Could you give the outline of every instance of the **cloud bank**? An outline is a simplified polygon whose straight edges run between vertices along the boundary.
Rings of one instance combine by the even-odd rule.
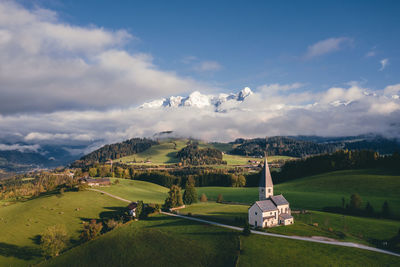
[[[62,109],[103,109],[113,107],[124,107],[139,104],[147,99],[204,88],[205,86],[189,78],[181,77],[174,73],[161,70],[155,66],[151,55],[139,53],[133,54],[123,49],[128,42],[134,43],[136,37],[124,30],[113,31],[94,26],[86,27],[80,27],[69,25],[58,20],[56,13],[45,9],[28,10],[13,2],[0,2],[0,61],[8,64],[2,64],[0,71],[0,113],[5,114],[25,112],[50,112]]]
[[[211,105],[199,105],[152,108],[139,108],[145,102],[179,94],[192,95],[194,99],[207,100],[200,92],[221,92],[198,81],[159,69],[154,63],[151,54],[131,53],[125,49],[126,44],[135,42],[136,37],[124,30],[113,31],[94,26],[79,27],[63,23],[54,12],[42,9],[30,10],[12,2],[0,2],[0,59],[2,63],[0,70],[0,140],[23,142],[27,145],[1,145],[0,150],[16,149],[21,150],[38,148],[30,145],[47,143],[68,144],[91,144],[91,150],[102,144],[115,142],[138,136],[149,137],[158,132],[171,130],[182,136],[221,141],[229,141],[239,137],[254,137],[280,135],[313,135],[334,136],[376,133],[391,137],[400,137],[400,84],[390,85],[380,90],[372,91],[354,84],[347,87],[333,87],[323,92],[315,93],[303,83],[280,84],[276,83],[260,85],[243,101],[225,101],[216,109]],[[306,53],[306,58],[313,58],[339,50],[350,44],[353,40],[343,37],[326,39],[310,46]],[[217,71],[223,67],[216,61],[201,61],[192,56],[184,59],[185,64],[198,64],[199,71]],[[387,63],[382,63],[382,68],[386,67]]]

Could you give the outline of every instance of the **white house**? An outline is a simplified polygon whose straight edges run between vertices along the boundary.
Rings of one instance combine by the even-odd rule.
[[[265,157],[265,162],[262,174],[259,185],[259,201],[257,201],[249,208],[248,212],[248,216],[249,224],[256,227],[262,227],[262,228],[275,226],[278,225],[286,225],[293,224],[294,222],[289,205],[289,202],[285,199],[283,195],[278,195],[274,196],[273,189],[273,185],[271,176],[267,160]]]

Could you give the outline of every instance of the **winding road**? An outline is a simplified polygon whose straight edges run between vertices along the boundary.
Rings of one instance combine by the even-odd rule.
[[[291,236],[277,234],[258,231],[255,230],[251,230],[251,233],[261,235],[282,238],[312,242],[333,245],[348,247],[357,248],[390,255],[400,257],[400,254],[399,254],[385,250],[372,247],[356,243],[336,241],[322,240],[309,237]],[[160,212],[163,214],[170,216],[199,222],[216,226],[225,228],[239,231],[243,231],[243,228],[206,220],[193,217],[185,216],[171,213],[167,212]],[[106,192],[101,190],[95,189],[89,189],[89,190],[101,193],[122,201],[129,203],[133,202],[132,201],[124,199],[120,197]]]

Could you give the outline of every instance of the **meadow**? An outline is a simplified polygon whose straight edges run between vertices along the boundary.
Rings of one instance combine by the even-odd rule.
[[[155,184],[147,182],[135,180],[122,179],[114,178],[110,178],[113,184],[112,186],[100,188],[101,190],[118,196],[126,199],[134,201],[141,200],[147,203],[156,203],[163,204],[169,190],[168,188]],[[116,180],[120,181],[116,184],[114,183]]]
[[[82,192],[67,192],[62,195],[58,195],[50,194],[22,202],[6,206],[0,207],[0,266],[26,266],[37,262],[43,259],[38,243],[40,234],[44,232],[47,227],[58,224],[65,225],[66,229],[71,240],[69,244],[70,247],[77,243],[82,226],[82,222],[89,219],[98,219],[107,215],[126,205],[122,202],[91,191],[84,191]]]
[[[138,165],[163,165],[174,164],[180,162],[176,155],[178,151],[186,146],[188,141],[187,139],[168,139],[166,140],[160,141],[160,144],[154,145],[150,148],[140,153],[134,154],[129,156],[123,157],[118,160],[124,163]],[[227,161],[227,166],[245,165],[249,164],[249,160],[255,160],[260,161],[260,158],[250,157],[235,155],[223,154],[223,160]],[[215,143],[206,143],[200,142],[199,145],[200,148],[210,147],[211,148],[221,149],[221,151],[226,151],[230,147],[223,144]],[[269,162],[273,162],[279,160],[286,160],[293,159],[292,157],[282,156],[272,156],[268,158]]]
[[[79,247],[71,249],[55,259],[42,263],[41,266],[107,266],[111,264],[115,266],[233,266],[264,266],[269,265],[292,266],[317,266],[358,266],[362,265],[371,266],[395,266],[399,264],[399,258],[392,256],[377,253],[353,248],[348,248],[262,236],[252,235],[245,237],[236,231],[216,227],[182,219],[169,217],[165,215],[158,215],[144,220],[125,225]]]
[[[377,170],[347,170],[327,173],[298,179],[280,184],[274,185],[274,194],[283,194],[290,203],[292,208],[302,209],[321,210],[325,207],[330,206],[341,206],[343,196],[348,204],[352,193],[357,193],[361,196],[364,206],[368,200],[373,206],[375,211],[380,211],[384,201],[388,201],[391,210],[396,216],[400,216],[400,176]],[[218,195],[222,194],[224,200],[249,204],[258,200],[258,188],[239,188],[217,187],[201,187],[197,189],[199,196],[203,193],[211,200],[216,200]]]
[[[398,221],[382,219],[366,218],[351,216],[347,216],[331,213],[315,211],[310,211],[306,214],[293,214],[296,223],[290,226],[269,228],[265,231],[286,235],[309,236],[322,236],[337,239],[343,241],[355,242],[375,246],[379,240],[383,241],[391,238],[397,235],[400,226]],[[242,226],[247,218],[249,205],[235,205],[223,204],[212,202],[201,202],[189,206],[184,209],[179,210],[179,213],[183,215],[191,214],[191,216],[198,217],[231,225]]]

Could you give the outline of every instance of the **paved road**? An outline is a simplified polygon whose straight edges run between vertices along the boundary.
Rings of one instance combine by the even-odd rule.
[[[251,230],[252,233],[255,234],[275,237],[282,238],[312,242],[333,245],[348,247],[357,248],[386,254],[394,256],[400,257],[400,254],[364,245],[350,242],[331,241],[314,239],[309,237],[291,236],[277,234]],[[243,228],[206,220],[193,217],[185,216],[171,213],[167,212],[160,212],[166,215],[199,222],[221,227],[239,231],[243,231]],[[131,201],[122,198],[112,194],[96,189],[90,189],[90,190],[102,193],[114,198],[125,202],[130,203]]]

